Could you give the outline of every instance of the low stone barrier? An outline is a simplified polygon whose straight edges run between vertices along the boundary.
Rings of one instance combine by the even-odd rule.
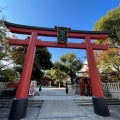
[[[9,83],[10,82],[0,82],[0,90],[6,89]]]
[[[115,98],[120,100],[120,82],[116,83],[102,83],[103,90],[106,90],[111,94],[112,98]]]

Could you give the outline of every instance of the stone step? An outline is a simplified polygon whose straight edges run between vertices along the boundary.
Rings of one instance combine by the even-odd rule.
[[[106,98],[106,100],[117,100],[119,99],[113,98]]]
[[[85,106],[89,105],[93,105],[92,100],[74,100],[77,105],[81,106],[82,104],[82,106],[85,105]],[[120,100],[116,99],[109,98],[111,99],[106,99],[108,105],[120,105]]]
[[[28,107],[38,107],[42,106],[43,102],[43,100],[29,100],[28,103]],[[11,107],[12,101],[12,99],[0,99],[0,107],[4,108],[3,107],[5,108],[10,107]]]
[[[77,103],[78,106],[89,106],[93,105],[93,103]]]
[[[82,100],[76,99],[74,101],[78,102],[76,101],[87,102],[92,102],[92,100],[90,99],[86,100]]]
[[[93,105],[92,100],[74,100],[77,105],[80,106],[89,106]]]
[[[107,102],[120,102],[120,100],[107,100]]]
[[[43,103],[43,100],[29,100],[28,105],[28,107],[41,107]]]
[[[106,98],[108,106],[109,105],[120,105],[120,100],[115,98]]]
[[[12,103],[12,99],[0,99],[0,107],[6,107],[4,108],[10,107]]]
[[[114,102],[116,103],[112,102],[114,103],[106,103],[109,105],[120,105],[120,102]]]

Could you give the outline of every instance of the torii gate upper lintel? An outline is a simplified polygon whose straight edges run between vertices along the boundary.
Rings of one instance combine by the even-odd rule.
[[[106,101],[104,97],[100,80],[98,72],[95,61],[93,50],[106,50],[108,49],[107,45],[98,45],[89,41],[92,39],[102,39],[102,40],[106,39],[111,32],[112,31],[91,31],[73,30],[69,30],[68,33],[68,38],[84,39],[85,41],[81,43],[70,43],[68,42],[67,46],[64,44],[63,43],[56,45],[56,42],[44,41],[36,38],[39,36],[44,36],[57,37],[57,30],[54,28],[48,28],[29,26],[16,24],[10,23],[5,21],[4,23],[7,27],[12,33],[25,34],[31,35],[30,39],[23,40],[19,39],[9,39],[9,44],[12,45],[19,45],[28,46],[28,48],[24,62],[24,63],[21,76],[19,83],[19,86],[18,86],[16,95],[17,101],[18,106],[16,107],[11,108],[9,118],[13,118],[13,114],[12,111],[19,108],[19,104],[22,102],[24,105],[24,106],[27,104],[28,100],[28,93],[30,82],[30,77],[31,75],[34,58],[36,47],[36,46],[41,47],[46,47],[65,48],[84,49],[86,49],[88,63],[90,74],[91,86],[92,84],[93,100],[94,112],[99,115],[106,116],[110,116]],[[25,113],[22,113],[21,117],[25,116],[26,112],[26,111],[25,107],[23,107],[22,110]],[[12,106],[14,106],[15,103],[16,105],[16,101],[14,99]],[[103,104],[101,107],[101,103]],[[20,114],[18,113],[16,112],[16,114]]]

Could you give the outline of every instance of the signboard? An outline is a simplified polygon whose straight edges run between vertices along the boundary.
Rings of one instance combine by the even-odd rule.
[[[29,95],[34,95],[36,91],[36,81],[32,81],[31,79],[30,89],[29,90]]]
[[[55,27],[57,30],[57,44],[63,43],[67,45],[68,39],[68,30],[70,30],[70,28],[62,27],[55,26]]]

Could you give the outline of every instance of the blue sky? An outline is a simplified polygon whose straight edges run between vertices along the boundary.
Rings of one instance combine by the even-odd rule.
[[[6,7],[5,11],[4,9],[2,13],[4,16],[5,14],[6,21],[14,23],[28,25],[32,26],[47,27],[54,28],[54,26],[61,26],[70,27],[71,29],[78,30],[93,30],[95,22],[99,20],[102,16],[106,15],[106,14],[108,11],[117,7],[120,5],[120,0],[0,0],[0,6]],[[86,54],[85,50],[71,49],[52,48],[48,48],[52,55],[52,61],[54,61],[59,60],[60,56],[64,53],[71,52],[75,52],[73,53],[77,54],[77,57],[81,58],[82,62],[83,61],[86,59],[82,56],[86,56]],[[45,37],[47,38],[41,38],[47,40],[52,39],[56,40],[56,38],[51,38]],[[76,42],[75,38],[74,40],[72,39],[73,40],[68,40],[71,41]]]

